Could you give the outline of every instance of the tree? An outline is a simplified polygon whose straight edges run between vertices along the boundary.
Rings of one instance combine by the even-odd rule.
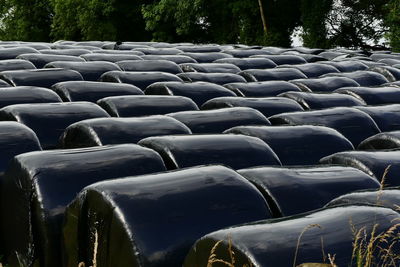
[[[48,0],[0,0],[0,40],[41,41],[49,41],[50,26],[52,19],[52,3]]]
[[[386,18],[386,24],[389,28],[388,37],[390,41],[390,44],[394,52],[400,52],[400,0],[392,0],[389,2],[388,9],[388,15]]]

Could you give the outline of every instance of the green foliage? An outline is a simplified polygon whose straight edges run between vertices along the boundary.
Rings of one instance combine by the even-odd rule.
[[[50,26],[52,19],[52,4],[47,0],[0,0],[0,39],[5,40],[39,41],[49,41]]]
[[[400,0],[391,0],[389,3],[388,7],[389,13],[388,11],[388,15],[386,18],[386,22],[389,27],[388,38],[389,38],[392,49],[396,52],[400,52]]]
[[[302,0],[301,11],[302,16],[301,18],[304,32],[302,36],[304,42],[304,46],[310,47],[329,48],[330,45],[327,36],[327,28],[325,23],[329,13],[332,8],[333,0],[320,0],[317,6],[314,0]]]

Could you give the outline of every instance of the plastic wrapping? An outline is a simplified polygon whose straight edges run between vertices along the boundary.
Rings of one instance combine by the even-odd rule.
[[[335,107],[345,107],[360,106],[364,106],[367,104],[363,101],[350,95],[339,94],[337,93],[323,94],[303,92],[287,92],[279,95],[281,97],[286,97],[292,99],[296,101],[306,110],[312,110],[325,109]]]
[[[346,87],[358,87],[359,85],[357,82],[349,78],[343,77],[324,77],[326,78],[306,79],[301,79],[293,80],[290,82],[300,87],[303,91],[310,92],[323,92],[330,93],[339,88]]]
[[[62,102],[61,98],[54,92],[49,89],[39,87],[23,86],[18,87],[12,87],[4,88],[0,89],[0,109],[9,105],[29,103],[51,103]]]
[[[348,61],[332,61],[322,62],[320,63],[325,64],[333,66],[339,70],[341,72],[349,72],[367,70],[368,68],[369,67],[361,62],[354,60]]]
[[[386,83],[389,82],[383,75],[376,72],[370,71],[353,71],[355,72],[343,73],[332,73],[321,76],[324,77],[333,77],[331,76],[345,77],[350,78],[354,80],[361,86],[378,86]]]
[[[181,55],[145,55],[140,57],[145,60],[166,60],[174,62],[178,64],[187,63],[197,63],[197,61],[190,57]]]
[[[219,45],[199,45],[187,44],[183,44],[176,47],[180,50],[184,52],[204,53],[219,52],[223,51]]]
[[[250,69],[240,72],[239,75],[243,76],[248,82],[267,81],[287,81],[296,79],[300,79],[307,78],[301,71],[293,68],[285,68],[281,67],[283,68],[268,69],[264,70],[258,69]]]
[[[307,61],[301,57],[294,55],[258,55],[252,57],[260,57],[269,59],[275,63],[275,64],[280,65],[288,64],[290,65],[303,64],[307,63]]]
[[[109,115],[97,105],[87,102],[76,102],[72,103],[52,103],[30,104],[18,104],[5,107],[0,110],[0,120],[7,121],[16,121],[25,125],[32,129],[36,134],[39,139],[41,144],[44,149],[51,149],[57,147],[59,138],[65,129],[71,124],[85,119],[94,118],[108,117]]]
[[[180,50],[175,48],[159,48],[161,47],[155,48],[151,47],[147,48],[135,48],[131,50],[135,51],[139,51],[147,55],[177,55],[182,53],[183,51]]]
[[[208,164],[222,164],[235,169],[239,169],[266,165],[271,166],[276,165],[280,166],[281,164],[277,156],[268,145],[258,138],[240,135],[220,135],[189,135],[173,136],[151,137],[141,140],[138,144],[148,147],[155,150],[162,156],[167,167],[169,170]]]
[[[208,101],[201,106],[201,110],[206,110],[223,108],[232,107],[249,107],[260,111],[263,115],[267,117],[282,113],[287,112],[303,111],[303,108],[295,101],[283,97],[255,98],[229,97],[217,97],[219,98],[214,98]]]
[[[277,66],[273,61],[266,58],[227,58],[223,59],[220,59],[213,62],[218,63],[228,63],[233,64],[240,68],[241,70],[254,69],[267,69],[274,68]]]
[[[89,62],[92,61],[105,61],[114,63],[125,60],[143,60],[140,56],[133,54],[119,54],[115,53],[111,54],[101,53],[93,52],[95,53],[91,53],[82,55],[80,56]]]
[[[251,56],[260,55],[271,55],[271,52],[267,51],[268,50],[256,49],[230,49],[222,51],[235,57],[236,58],[246,58]]]
[[[397,104],[400,103],[400,88],[393,86],[387,86],[383,87],[346,87],[338,89],[334,92],[345,94],[348,94],[363,100],[369,105]]]
[[[384,182],[385,186],[399,186],[400,182],[398,178],[398,174],[400,170],[400,151],[352,151],[348,152],[343,152],[337,153],[327,157],[323,158],[320,162],[324,164],[336,164],[345,166],[349,166],[357,168],[363,171],[381,181],[385,178]]]
[[[315,78],[325,74],[332,73],[339,73],[339,71],[336,67],[322,64],[318,63],[306,63],[308,64],[288,65],[283,65],[278,68],[280,68],[284,67],[297,69],[301,71],[303,73],[309,78]]]
[[[0,88],[8,87],[12,87],[12,85],[11,85],[5,81],[0,79]]]
[[[1,233],[0,237],[3,242],[5,255],[11,266],[32,266],[35,262],[39,266],[61,266],[61,231],[65,208],[85,186],[100,181],[121,177],[146,174],[163,171],[165,167],[159,155],[154,151],[134,145],[121,145],[117,146],[109,146],[86,149],[46,151],[26,153],[15,157],[1,182],[0,207],[0,212],[2,216]]]
[[[356,147],[365,139],[378,133],[380,133],[380,130],[372,118],[367,114],[354,108],[338,107],[340,108],[334,108],[316,111],[311,111],[287,113],[272,116],[269,119],[273,125],[317,125],[326,126],[335,129],[346,137]]]
[[[318,164],[319,160],[324,157],[337,152],[345,151],[354,149],[353,145],[345,137],[335,130],[327,127],[319,126],[276,126],[272,127],[258,126],[239,126],[225,131],[225,133],[240,134],[259,138],[269,145],[277,155],[283,165],[309,165]]]
[[[103,61],[80,62],[73,62],[59,61],[55,61],[57,62],[52,62],[45,65],[45,68],[61,68],[74,70],[78,72],[82,75],[83,79],[87,81],[96,81],[106,72],[116,70],[120,70],[120,68],[115,64],[111,62]]]
[[[131,95],[144,95],[143,91],[137,87],[130,84],[114,83],[97,82],[83,81],[69,81],[65,82],[58,83],[52,86],[52,90],[53,90],[66,102],[84,101],[95,102],[106,97],[116,96]]]
[[[382,132],[386,132],[391,131],[400,130],[400,104],[394,104],[390,105],[371,106],[361,107],[356,108],[370,115],[378,125]]]
[[[235,74],[241,71],[241,69],[235,65],[230,63],[185,63],[180,65],[183,71],[186,72],[191,72],[212,73],[231,73]]]
[[[22,54],[31,53],[39,53],[39,51],[33,48],[25,46],[21,46],[19,47],[1,48],[0,49],[0,60],[14,59],[18,56]]]
[[[49,88],[56,83],[64,81],[79,81],[83,80],[82,76],[78,72],[71,70],[60,69],[56,69],[20,70],[6,71],[0,72],[0,79],[4,80],[13,86],[33,86]]]
[[[78,62],[82,62],[86,61],[82,58],[74,56],[63,55],[59,55],[41,54],[34,53],[32,54],[23,54],[18,56],[17,59],[21,59],[30,61],[31,62],[35,65],[35,67],[39,69],[44,67],[46,64],[55,61],[61,61]]]
[[[268,201],[270,207],[275,207],[275,217],[290,216],[322,208],[329,202],[337,197],[357,190],[368,189],[378,189],[380,185],[374,178],[359,170],[351,167],[329,166],[312,166],[308,167],[282,168],[264,167],[240,170],[237,172],[253,183],[263,194]]]
[[[195,241],[203,235],[221,228],[271,217],[268,207],[260,192],[248,181],[230,169],[220,166],[206,166],[177,171],[122,179],[94,184],[86,188],[69,207],[66,214],[66,221],[63,232],[65,251],[64,266],[76,266],[80,262],[84,262],[88,267],[93,263],[94,239],[99,242],[96,253],[97,266],[182,266],[185,256]]]
[[[184,83],[178,82],[158,82],[160,83],[155,83],[147,87],[145,91],[145,95],[171,95],[182,96],[187,97],[193,100],[199,107],[209,100],[217,97],[232,96],[237,96],[232,92],[226,88],[216,84],[205,82]]]
[[[0,72],[10,70],[18,70],[29,69],[33,69],[37,68],[29,61],[20,59],[11,59],[7,60],[0,60]]]
[[[134,118],[107,118],[91,119],[80,121],[69,126],[65,131],[61,138],[62,146],[64,148],[73,148],[99,146],[113,144],[136,143],[142,139],[147,137],[156,136],[180,134],[191,134],[190,129],[182,123],[170,117],[158,115],[160,116],[154,116]]]
[[[370,71],[374,71],[381,74],[385,76],[388,81],[392,82],[400,80],[400,69],[394,67],[386,66],[378,66],[370,69]]]
[[[86,49],[42,49],[44,50],[40,50],[40,54],[60,55],[79,56],[85,54],[91,53],[91,51]]]
[[[181,55],[188,56],[192,58],[198,62],[199,63],[211,63],[215,61],[216,60],[224,58],[232,58],[233,56],[229,54],[225,53],[218,52],[204,53],[185,52],[180,54]]]
[[[234,107],[230,108],[227,108],[211,110],[195,111],[186,111],[175,113],[166,114],[184,124],[194,133],[199,134],[215,134],[220,133],[232,127],[244,125],[271,125],[267,118],[260,112],[254,109],[246,107]]]
[[[167,81],[183,82],[179,77],[173,74],[162,72],[131,72],[113,71],[104,73],[99,80],[105,82],[126,83],[131,84],[136,86],[144,91],[148,86],[154,83],[159,82],[169,82]]]
[[[290,91],[301,91],[298,86],[288,82],[284,81],[268,81],[264,82],[260,82],[240,83],[231,83],[223,85],[234,92],[239,96],[246,97],[269,97],[276,96],[282,93]]]
[[[117,62],[117,65],[124,71],[129,71],[148,72],[153,71],[160,72],[164,72],[173,74],[182,73],[182,71],[180,67],[175,63],[171,61],[165,60],[124,60],[126,61],[121,61]]]
[[[245,78],[239,75],[230,73],[208,73],[192,72],[189,72],[176,75],[186,82],[206,82],[213,83],[219,85],[223,85],[229,83],[242,82],[246,82]]]
[[[400,149],[400,131],[391,131],[389,132],[383,132],[368,138],[359,144],[358,148],[360,150],[385,150],[396,149]]]
[[[399,214],[389,209],[363,206],[350,206],[322,210],[317,212],[294,217],[290,217],[279,220],[265,221],[226,229],[211,233],[197,241],[190,251],[183,266],[188,267],[202,267],[207,265],[213,246],[216,259],[224,260],[230,263],[232,262],[231,255],[228,251],[232,251],[235,259],[235,266],[298,266],[304,263],[323,263],[328,254],[335,255],[335,265],[340,266],[347,266],[352,263],[353,241],[358,231],[363,239],[365,230],[365,239],[369,240],[377,235],[388,231],[400,218]],[[388,240],[389,244],[393,242],[399,230],[395,228],[393,235]],[[374,257],[378,257],[379,248],[372,252]],[[398,251],[398,242],[394,243],[393,251]],[[379,260],[376,266],[382,266]],[[382,249],[387,247],[383,242]],[[376,234],[371,238],[372,231]]]
[[[174,112],[193,110],[198,110],[197,106],[190,98],[179,96],[159,96],[151,95],[141,96],[117,96],[100,99],[97,103],[113,117],[134,117],[154,115],[162,115]]]

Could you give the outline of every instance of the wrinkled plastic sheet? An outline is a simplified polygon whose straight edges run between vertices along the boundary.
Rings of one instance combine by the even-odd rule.
[[[223,85],[234,92],[239,96],[246,97],[271,97],[276,96],[282,93],[292,91],[301,91],[297,85],[284,81],[267,81],[265,82],[261,82],[239,83],[230,83]]]
[[[346,87],[335,90],[335,92],[344,94],[348,94],[363,100],[369,105],[399,104],[400,102],[400,88],[393,86],[386,86],[382,87]]]
[[[358,147],[359,150],[385,150],[400,149],[400,131],[392,131],[390,132],[383,132],[368,138],[361,143]]]
[[[300,87],[303,91],[308,92],[321,92],[330,93],[337,89],[344,87],[356,87],[360,86],[357,82],[349,78],[345,77],[323,77],[325,78],[303,79],[299,79],[293,80],[290,82]]]
[[[17,87],[11,87],[0,89],[0,108],[3,108],[7,106],[17,104],[40,103],[53,103],[62,102],[61,98],[57,94],[51,90],[46,88],[30,86],[19,86]]]
[[[269,69],[265,70],[257,69],[250,69],[240,72],[239,75],[243,76],[248,82],[252,82],[273,81],[288,81],[298,79],[304,79],[308,77],[299,70],[291,67],[283,67],[281,68]]]

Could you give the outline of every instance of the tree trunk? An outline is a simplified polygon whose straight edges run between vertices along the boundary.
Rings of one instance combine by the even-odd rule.
[[[263,25],[264,33],[267,34],[267,26],[265,17],[264,10],[262,2],[262,0],[258,0],[258,2],[260,10],[261,17]]]

